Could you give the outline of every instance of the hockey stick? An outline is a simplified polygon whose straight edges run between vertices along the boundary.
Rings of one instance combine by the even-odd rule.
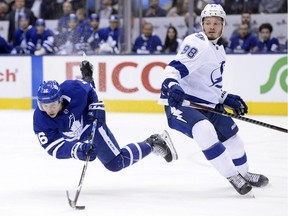
[[[182,105],[185,106],[194,108],[204,110],[221,115],[230,117],[247,122],[258,125],[268,128],[272,129],[286,133],[288,133],[288,129],[279,127],[277,126],[266,123],[252,119],[248,118],[235,114],[229,113],[226,111],[225,110],[222,112],[218,110],[214,109],[210,107],[205,106],[198,104],[192,102],[187,100],[184,100]]]
[[[88,152],[86,160],[83,167],[82,173],[80,179],[75,196],[74,200],[72,200],[70,199],[68,190],[66,190],[66,194],[68,199],[69,205],[73,208],[77,210],[84,210],[85,208],[85,206],[78,206],[76,205],[78,200],[83,183],[86,172],[88,165],[88,163],[90,159],[90,153]],[[97,124],[97,120],[94,120],[92,127],[90,138],[90,144],[92,144],[95,134]]]

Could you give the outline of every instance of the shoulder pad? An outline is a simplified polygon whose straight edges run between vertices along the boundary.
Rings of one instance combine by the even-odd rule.
[[[196,37],[204,41],[205,41],[205,39],[203,35],[199,33],[198,33],[194,35],[196,36],[194,37]]]

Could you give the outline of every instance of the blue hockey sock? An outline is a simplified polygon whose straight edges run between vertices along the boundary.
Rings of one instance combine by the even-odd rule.
[[[105,167],[111,171],[115,172],[132,165],[133,164],[139,161],[151,153],[152,149],[150,145],[145,142],[141,142],[137,143],[132,143],[127,145],[123,148],[121,149],[121,153],[117,156],[111,161],[109,163],[105,164]]]

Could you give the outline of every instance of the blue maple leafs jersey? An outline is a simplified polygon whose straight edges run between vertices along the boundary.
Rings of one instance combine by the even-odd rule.
[[[32,53],[32,55],[35,51],[40,49],[43,48],[45,49],[46,53],[54,53],[55,49],[54,33],[50,29],[46,29],[41,35],[36,32],[38,31],[35,31],[33,35],[32,34],[31,39],[28,44],[30,48],[30,53]]]
[[[137,53],[140,54],[161,53],[160,52],[162,49],[162,43],[160,38],[156,35],[153,35],[147,39],[143,34],[137,37],[133,46],[132,51]]]
[[[33,129],[38,138],[41,145],[47,152],[49,154],[59,159],[72,158],[72,147],[78,142],[83,142],[89,139],[91,125],[87,125],[88,105],[94,102],[98,102],[98,97],[94,88],[88,83],[82,80],[67,80],[60,85],[61,99],[63,102],[63,108],[54,119],[50,117],[45,112],[41,110],[41,106],[39,106],[35,109],[33,119]]]
[[[30,54],[30,49],[29,42],[32,38],[32,34],[33,35],[37,32],[36,28],[30,25],[27,30],[27,31],[24,32],[21,28],[17,29],[14,35],[15,38],[14,47],[16,49],[17,53],[21,53]]]

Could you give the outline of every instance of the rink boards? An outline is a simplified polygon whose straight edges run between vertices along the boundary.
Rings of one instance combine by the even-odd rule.
[[[94,66],[94,78],[100,99],[105,101],[107,111],[120,112],[163,112],[163,107],[157,104],[160,93],[160,87],[161,85],[160,76],[167,64],[173,59],[174,55],[119,55],[115,56],[105,55],[98,55],[96,56],[87,56],[87,60],[91,61]],[[227,61],[225,66],[224,79],[224,90],[235,94],[239,94],[248,103],[249,109],[249,114],[274,115],[287,115],[287,78],[288,74],[287,63],[287,55],[283,54],[273,54],[269,55],[265,54],[241,54],[239,55],[227,55]],[[61,82],[67,79],[75,79],[80,78],[79,64],[83,60],[83,56],[45,56],[41,57],[29,56],[1,56],[0,73],[0,109],[33,109],[36,105],[35,97],[37,92],[38,87],[42,80],[48,80],[52,79]]]

